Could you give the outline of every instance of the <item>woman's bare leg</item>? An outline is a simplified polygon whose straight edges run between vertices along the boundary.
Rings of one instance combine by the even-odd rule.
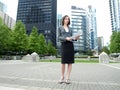
[[[61,64],[61,79],[64,79],[65,68],[65,64]]]
[[[72,64],[68,64],[67,72],[66,79],[66,80],[70,79],[70,75],[72,68]]]

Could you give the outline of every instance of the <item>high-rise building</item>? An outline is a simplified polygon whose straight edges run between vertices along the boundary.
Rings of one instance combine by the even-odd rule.
[[[88,51],[90,47],[88,46],[90,46],[89,43],[89,33],[87,27],[87,14],[85,9],[79,7],[73,6],[71,6],[71,24],[73,32],[73,34],[77,33],[79,31],[83,32],[82,33],[81,37],[80,35],[80,40],[74,42],[74,48],[76,52],[81,51],[79,52],[84,52]]]
[[[0,1],[0,11],[5,13],[7,9],[6,3],[5,5],[4,3]]]
[[[3,12],[0,11],[0,16],[2,19],[5,25],[6,24],[11,30],[13,28],[15,24],[15,20],[7,14]]]
[[[55,47],[56,45],[56,18],[57,14],[56,16],[57,10],[57,0],[19,0],[18,4],[17,19],[17,20],[21,20],[25,25],[27,30],[27,32],[29,35],[32,29],[34,25],[35,26],[38,28],[38,33],[43,33],[45,37],[47,42],[50,41],[52,42]]]
[[[103,49],[104,43],[104,38],[102,37],[98,37],[98,51],[101,51],[102,47]]]
[[[58,29],[62,24],[62,14],[57,14],[57,24],[56,37],[57,35],[56,41],[58,54],[60,54],[60,50],[61,46],[60,48],[61,44],[61,43],[58,38]]]
[[[120,0],[109,0],[110,9],[111,21],[112,27],[112,31],[120,31]]]
[[[96,9],[94,8],[90,5],[88,7],[88,26],[90,38],[90,49],[93,50],[98,51],[98,47],[97,38],[97,30],[96,17]]]
[[[6,24],[11,30],[13,28],[15,24],[15,20],[7,14],[6,15],[7,7],[5,3],[4,5],[4,3],[0,1],[0,19],[1,17],[5,25]]]

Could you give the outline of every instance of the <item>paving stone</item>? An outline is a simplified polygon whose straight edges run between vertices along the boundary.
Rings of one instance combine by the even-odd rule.
[[[8,62],[6,61],[4,62],[0,62],[0,90],[4,89],[2,88],[7,88],[7,90],[11,89],[14,90],[54,90],[120,90],[120,78],[119,80],[120,73],[120,69],[118,69],[120,67],[120,64],[110,64],[106,65],[100,64],[93,64],[77,63],[73,64],[73,66],[71,74],[71,84],[68,84],[68,85],[64,83],[62,84],[58,84],[58,81],[60,77],[60,63],[56,63],[52,62],[51,63],[43,62],[32,62],[12,61]],[[119,67],[117,68],[110,67],[110,65],[117,67]]]

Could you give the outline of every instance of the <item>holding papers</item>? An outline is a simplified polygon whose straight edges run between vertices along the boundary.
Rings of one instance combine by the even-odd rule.
[[[82,31],[78,31],[78,32],[74,34],[71,38],[74,39],[80,37],[81,34],[82,36]]]

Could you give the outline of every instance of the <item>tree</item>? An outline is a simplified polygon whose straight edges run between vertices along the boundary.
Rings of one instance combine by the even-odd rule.
[[[110,54],[110,51],[107,46],[104,46],[102,49],[102,53],[103,51],[106,52],[108,54]]]
[[[0,18],[0,27],[3,25],[3,21],[1,17]]]
[[[31,34],[30,32],[29,41],[29,51],[30,53],[34,52],[39,53],[39,38],[38,31],[36,27],[33,27]]]
[[[3,24],[4,25],[0,25],[1,26],[0,29],[0,52],[6,52],[10,50],[11,41],[10,32],[11,32],[9,28],[5,25]]]
[[[114,48],[116,53],[120,53],[120,31],[119,31],[116,36],[114,40],[115,44],[115,47]]]
[[[47,52],[47,46],[46,41],[43,34],[40,34],[39,37],[39,54],[41,55],[45,55]]]
[[[112,53],[116,52],[115,49],[116,46],[115,39],[117,35],[117,33],[118,32],[114,31],[111,36],[110,45],[110,53]]]
[[[26,33],[26,29],[24,24],[20,21],[17,21],[17,22],[13,30],[12,35],[12,46],[13,46],[12,50],[17,53],[21,53],[26,51],[28,47],[28,37]]]
[[[113,53],[119,53],[120,51],[120,31],[118,32],[114,31],[112,34],[110,44],[110,52]]]
[[[7,54],[6,53],[6,52],[10,50],[11,40],[11,35],[10,37],[11,30],[6,26],[8,25],[5,25],[1,17],[0,19],[0,50],[1,54]],[[4,53],[3,53],[3,52],[4,52]]]
[[[51,55],[56,55],[57,52],[55,48],[50,41],[49,43],[48,41],[48,54]]]
[[[85,52],[87,53],[86,54],[90,56],[92,56],[92,52],[93,51],[89,50]]]

